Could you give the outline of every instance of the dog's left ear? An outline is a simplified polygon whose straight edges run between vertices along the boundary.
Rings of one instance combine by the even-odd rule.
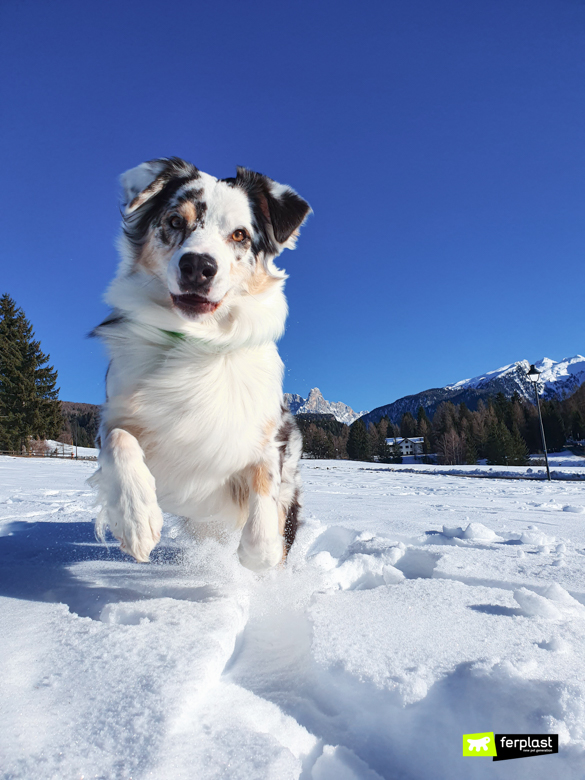
[[[235,185],[243,188],[247,193],[260,217],[264,227],[268,233],[272,233],[276,245],[274,248],[277,254],[285,248],[293,249],[301,226],[311,211],[309,204],[304,200],[289,186],[280,184],[266,176],[238,166]]]

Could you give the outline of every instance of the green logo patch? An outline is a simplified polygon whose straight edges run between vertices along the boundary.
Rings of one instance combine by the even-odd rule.
[[[463,756],[489,756],[493,757],[497,756],[494,734],[493,732],[483,732],[485,733],[463,734]]]

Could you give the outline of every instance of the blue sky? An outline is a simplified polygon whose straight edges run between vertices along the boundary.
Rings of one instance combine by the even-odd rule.
[[[58,369],[62,399],[101,403],[106,360],[101,344],[84,337],[107,311],[100,298],[115,270],[119,173],[147,159],[178,154],[215,176],[230,176],[242,164],[293,186],[315,209],[294,252],[285,252],[280,261],[290,274],[287,290],[291,312],[281,351],[286,364],[285,391],[304,394],[317,385],[329,400],[342,400],[358,410],[369,409],[408,394],[482,373],[518,359],[560,358],[585,352],[583,294],[585,278],[585,3],[581,0],[391,0],[380,2],[153,2],[53,3],[9,0],[1,5],[2,48],[0,54],[3,166],[1,291],[8,291],[23,308]]]

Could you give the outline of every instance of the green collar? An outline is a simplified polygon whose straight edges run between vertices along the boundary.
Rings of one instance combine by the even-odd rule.
[[[197,336],[174,331],[156,328],[159,333],[163,334],[175,342],[180,342],[198,344],[205,348],[210,352],[221,353],[231,352],[236,350],[253,346],[261,346],[249,341],[235,345],[227,344],[215,344],[211,341]]]
[[[175,339],[179,340],[183,340],[187,337],[184,333],[166,330],[162,329],[158,329],[160,332]]]
[[[218,353],[225,353],[233,350],[232,346],[224,344],[215,344],[206,339],[196,336],[179,332],[156,328],[158,332],[168,337],[173,341],[186,343],[197,344],[207,349],[207,351]]]

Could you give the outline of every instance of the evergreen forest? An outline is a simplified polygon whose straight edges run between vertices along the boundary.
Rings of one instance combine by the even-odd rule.
[[[447,465],[476,464],[481,458],[494,465],[529,465],[529,453],[542,452],[542,446],[537,408],[516,393],[510,398],[500,393],[484,402],[480,399],[476,410],[472,411],[463,403],[456,406],[450,402],[442,403],[430,419],[421,405],[416,418],[410,413],[405,413],[398,425],[385,418],[366,427],[363,421],[358,418],[350,427],[338,422],[330,415],[297,415],[303,437],[305,457],[313,458],[337,458],[388,463],[400,463],[402,459],[399,446],[390,447],[386,442],[386,438],[409,437],[423,437],[423,461]],[[540,400],[548,452],[555,452],[585,439],[585,382],[573,394],[562,400]]]

